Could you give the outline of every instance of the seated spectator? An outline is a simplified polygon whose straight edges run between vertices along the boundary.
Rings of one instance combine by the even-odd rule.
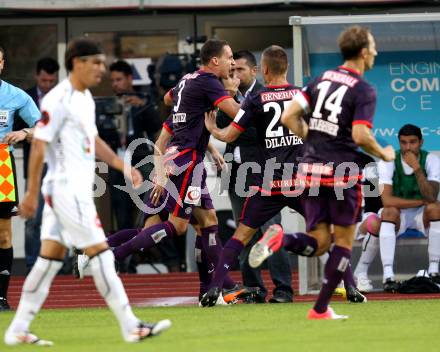
[[[440,283],[439,269],[440,251],[440,204],[437,200],[440,180],[440,161],[438,157],[422,149],[423,141],[421,128],[408,124],[401,128],[398,134],[400,149],[396,154],[396,161],[386,162],[380,161],[378,165],[379,183],[383,189],[381,194],[383,205],[383,210],[381,214],[381,225],[379,235],[380,249],[383,268],[383,276],[384,290],[388,292],[395,292],[398,287],[394,274],[393,267],[396,242],[396,234],[400,235],[409,228],[413,228],[425,233],[429,239],[428,251],[429,257],[429,265],[428,272],[435,282]]]

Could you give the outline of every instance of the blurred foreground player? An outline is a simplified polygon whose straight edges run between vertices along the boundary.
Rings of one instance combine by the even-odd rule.
[[[7,345],[30,344],[44,346],[51,346],[53,342],[40,339],[29,331],[30,325],[47,297],[52,281],[61,267],[67,247],[73,246],[84,250],[91,259],[91,267],[96,287],[118,320],[123,338],[127,342],[138,342],[147,337],[154,336],[171,326],[170,320],[162,320],[155,324],[148,324],[139,320],[133,313],[121,281],[115,271],[113,254],[109,249],[93,201],[93,188],[95,173],[95,155],[116,169],[125,172],[127,178],[137,185],[143,180],[140,173],[135,169],[128,166],[98,137],[95,122],[95,104],[88,88],[96,85],[100,82],[105,70],[105,57],[99,47],[88,39],[80,38],[69,42],[65,55],[66,70],[71,74],[45,96],[41,105],[42,117],[36,129],[32,146],[29,168],[28,190],[20,206],[20,211],[23,216],[29,218],[34,216],[37,207],[43,161],[46,155],[48,171],[44,179],[43,192],[46,201],[43,214],[42,235],[42,243],[40,255],[24,283],[21,298],[15,317],[5,333],[4,340]]]
[[[297,233],[293,236],[283,236],[282,227],[271,227],[254,247],[249,257],[250,265],[258,265],[274,251],[278,250],[281,246],[295,246],[299,249],[303,248],[304,255],[320,255],[330,248],[332,236],[334,241],[325,269],[322,288],[314,307],[308,313],[308,319],[346,319],[348,316],[338,315],[328,305],[333,292],[349,266],[356,223],[360,220],[361,198],[362,156],[358,149],[359,145],[368,153],[386,160],[393,160],[395,156],[394,149],[390,146],[383,148],[376,141],[371,130],[376,101],[376,93],[373,87],[362,78],[365,71],[373,67],[376,51],[374,38],[368,29],[357,26],[353,26],[342,32],[339,38],[339,46],[345,63],[336,69],[326,71],[307,85],[284,112],[281,118],[282,123],[300,137],[306,138],[304,155],[296,177],[309,194],[304,194],[303,203],[308,233]],[[335,229],[331,237],[331,225]]]

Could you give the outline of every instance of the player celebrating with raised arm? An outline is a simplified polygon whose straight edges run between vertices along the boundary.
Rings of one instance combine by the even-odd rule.
[[[361,177],[361,154],[358,150],[359,145],[367,152],[386,160],[393,160],[395,156],[394,149],[390,146],[383,148],[376,142],[371,130],[376,101],[375,89],[362,78],[365,71],[373,67],[376,51],[374,38],[368,29],[356,25],[342,32],[339,38],[339,46],[345,63],[336,69],[326,71],[307,85],[301,94],[296,95],[292,103],[284,112],[281,118],[282,123],[300,137],[306,138],[304,154],[297,176],[300,182],[310,190],[308,196],[304,196],[302,203],[304,208],[308,234],[298,233],[296,238],[289,236],[289,242],[296,242],[299,247],[303,241],[319,255],[330,248],[331,238],[331,224],[334,230],[333,236],[334,244],[326,264],[322,288],[315,304],[308,314],[308,319],[339,319],[348,317],[337,315],[328,305],[332,294],[349,265],[355,228],[355,224],[359,221],[361,201],[360,181]],[[249,257],[251,265],[258,265],[275,250],[283,245],[283,233],[281,227],[271,227],[254,247]]]
[[[118,247],[114,251],[116,258],[124,258],[127,254],[143,249],[149,249],[166,237],[171,237],[185,233],[194,208],[202,203],[201,193],[207,191],[206,182],[206,173],[203,161],[211,133],[205,128],[204,113],[217,107],[233,118],[239,110],[240,105],[231,98],[236,92],[239,82],[233,82],[229,75],[234,64],[232,51],[229,45],[223,40],[210,39],[202,46],[200,56],[202,65],[200,70],[185,75],[176,86],[165,95],[164,100],[167,105],[173,105],[172,114],[173,136],[165,154],[165,160],[167,160],[168,178],[161,171],[161,161],[155,160],[157,177],[156,183],[152,196],[152,201],[156,202],[161,196],[164,189],[168,191],[166,208],[171,210],[167,221],[145,228],[130,240]],[[218,221],[214,209],[199,209],[202,221],[200,225],[203,245],[210,262],[217,263],[222,249],[221,243],[218,234]],[[232,280],[226,288],[232,288],[236,285]],[[219,77],[226,81],[225,87],[220,81]]]
[[[121,171],[137,186],[142,180],[140,173],[126,164],[98,137],[95,122],[95,104],[88,88],[96,85],[100,82],[105,69],[105,57],[99,47],[89,39],[81,38],[72,41],[68,44],[65,55],[66,70],[70,72],[69,77],[61,82],[46,95],[41,103],[42,117],[36,128],[30,157],[29,168],[28,190],[20,206],[20,213],[27,218],[34,216],[37,206],[43,162],[45,155],[48,166],[48,171],[44,179],[43,192],[46,202],[44,206],[40,255],[25,281],[19,305],[15,316],[5,334],[4,340],[7,345],[28,344],[50,346],[53,342],[40,339],[29,332],[29,327],[47,297],[52,281],[63,264],[66,248],[72,246],[82,249],[91,259],[91,268],[96,287],[117,318],[125,342],[138,342],[147,337],[153,336],[170,327],[170,320],[163,320],[155,324],[148,324],[141,321],[133,314],[120,278],[116,274],[113,254],[109,249],[93,201],[93,188],[95,173],[95,155],[112,167]]]

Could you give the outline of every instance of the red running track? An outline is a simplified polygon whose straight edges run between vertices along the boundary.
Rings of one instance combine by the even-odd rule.
[[[135,306],[160,306],[198,303],[198,275],[194,273],[171,273],[167,274],[150,274],[146,275],[134,274],[121,276],[123,282],[131,303]],[[70,308],[103,307],[105,303],[96,290],[92,278],[87,276],[84,280],[75,279],[71,276],[57,276],[53,284],[48,298],[44,304],[44,308]],[[390,294],[380,292],[367,294],[369,300],[427,299],[440,298],[440,294],[414,294],[410,295]],[[17,308],[24,277],[12,277],[9,291],[8,300],[12,307]],[[310,302],[315,300],[316,296],[312,295],[295,296],[295,302]],[[263,278],[270,293],[274,286],[267,271],[263,271]],[[296,293],[298,290],[298,274],[293,272],[292,284]],[[241,281],[241,273],[232,271],[231,275],[234,280]],[[335,297],[341,301],[341,297]]]

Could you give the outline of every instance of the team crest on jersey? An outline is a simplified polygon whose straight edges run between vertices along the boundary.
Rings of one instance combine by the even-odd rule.
[[[199,187],[189,186],[183,203],[195,205],[199,205],[201,197],[201,188]]]
[[[40,120],[39,120],[37,125],[40,127],[42,127],[48,124],[50,119],[49,113],[45,110],[43,111],[42,111]]]

